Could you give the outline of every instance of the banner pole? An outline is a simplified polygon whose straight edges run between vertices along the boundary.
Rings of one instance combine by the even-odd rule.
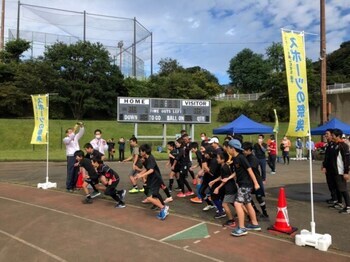
[[[48,185],[49,181],[49,94],[46,94],[47,100],[47,131],[47,135],[46,133],[47,138],[47,142],[46,147],[47,147],[46,158],[46,182]]]
[[[47,111],[45,117],[43,117],[47,119],[46,127],[47,125],[46,138],[46,182],[44,183],[38,183],[37,188],[47,189],[51,188],[55,188],[57,187],[57,183],[55,183],[49,182],[49,95],[48,93],[44,96],[46,96],[46,109]]]

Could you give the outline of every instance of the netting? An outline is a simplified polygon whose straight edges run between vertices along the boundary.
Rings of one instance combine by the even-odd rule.
[[[151,33],[141,24],[134,18],[125,18],[108,16],[83,12],[78,12],[31,5],[21,4],[19,22],[20,24],[19,37],[32,43],[31,57],[36,57],[44,51],[46,45],[52,45],[58,41],[70,44],[84,40],[94,43],[98,42],[102,44],[109,52],[112,62],[119,66],[122,72],[126,76],[135,76],[139,78],[147,77],[151,72],[151,50],[152,42]],[[13,39],[17,37],[17,30],[9,29],[9,40]]]

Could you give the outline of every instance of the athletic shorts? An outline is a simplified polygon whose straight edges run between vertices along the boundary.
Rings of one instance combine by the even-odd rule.
[[[132,169],[129,174],[129,176],[133,176],[131,177],[138,175],[136,174],[140,173],[140,171]]]
[[[251,203],[252,199],[251,195],[251,191],[252,189],[248,187],[240,187],[242,188],[238,188],[237,196],[236,197],[235,202],[240,202],[238,203],[246,204]]]
[[[235,194],[228,194],[224,196],[223,203],[229,203],[233,204],[235,202],[236,196]]]
[[[154,187],[148,187],[148,189],[144,191],[146,192],[147,190],[147,192],[146,196],[149,197],[155,196],[159,194],[159,188],[160,190],[159,186],[152,186]]]
[[[99,182],[98,177],[93,177],[95,178],[85,178],[87,179],[83,180],[89,184],[93,184],[94,185],[99,184]]]

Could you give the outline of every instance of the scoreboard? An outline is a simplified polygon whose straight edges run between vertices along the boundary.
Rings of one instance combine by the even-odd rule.
[[[118,97],[118,103],[117,107],[118,113],[118,121],[123,122],[130,122],[134,123],[143,122],[163,123],[196,124],[201,124],[211,123],[211,100],[178,99],[158,98],[148,98],[126,97]]]

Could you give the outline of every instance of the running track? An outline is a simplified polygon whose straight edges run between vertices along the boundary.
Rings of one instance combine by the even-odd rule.
[[[82,196],[77,194],[71,194],[55,190],[44,190],[16,184],[0,183],[0,261],[174,261],[251,261],[255,260],[264,261],[350,261],[350,257],[346,254],[319,251],[311,247],[298,247],[291,241],[273,237],[266,233],[259,233],[251,232],[246,236],[238,238],[230,236],[230,230],[217,225],[172,213],[164,222],[155,218],[156,213],[146,208],[128,205],[126,209],[115,209],[111,201],[98,199],[91,205],[81,205]]]

